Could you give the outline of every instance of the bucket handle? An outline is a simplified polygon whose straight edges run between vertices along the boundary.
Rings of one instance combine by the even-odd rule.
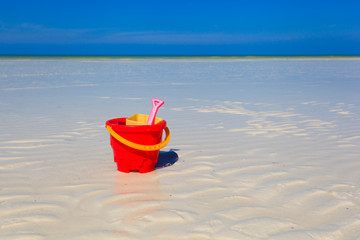
[[[165,128],[166,137],[163,142],[153,145],[143,145],[132,142],[124,138],[119,135],[108,125],[106,127],[110,134],[112,136],[120,142],[127,146],[138,150],[147,151],[156,151],[161,149],[165,147],[168,143],[170,139],[170,132],[168,127]]]

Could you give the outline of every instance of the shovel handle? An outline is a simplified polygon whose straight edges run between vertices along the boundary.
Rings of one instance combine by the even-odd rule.
[[[153,98],[152,99],[152,107],[147,123],[149,125],[153,125],[154,123],[155,118],[158,110],[164,103],[164,101],[159,99]]]

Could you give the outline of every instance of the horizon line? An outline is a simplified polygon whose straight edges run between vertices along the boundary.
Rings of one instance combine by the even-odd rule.
[[[121,55],[115,54],[117,55],[105,54],[90,54],[86,55],[80,54],[23,54],[0,54],[0,58],[4,59],[5,58],[96,58],[107,58],[111,59],[118,58],[360,58],[360,55],[316,55],[281,55],[283,54],[275,55],[215,55],[210,54],[190,55],[182,55],[172,54],[168,55],[158,54],[154,55],[150,54],[143,54]]]

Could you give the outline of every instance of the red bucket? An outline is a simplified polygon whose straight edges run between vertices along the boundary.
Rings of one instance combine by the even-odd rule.
[[[170,134],[169,130],[166,126],[166,122],[165,120],[153,125],[126,125],[126,118],[119,118],[115,119],[109,120],[106,123],[106,127],[110,134],[110,143],[113,149],[114,157],[114,161],[116,162],[118,170],[122,172],[128,173],[131,171],[138,171],[142,173],[153,171],[158,160],[159,153],[160,149],[166,146],[170,138]],[[164,129],[167,135],[164,141],[162,143],[162,136]]]

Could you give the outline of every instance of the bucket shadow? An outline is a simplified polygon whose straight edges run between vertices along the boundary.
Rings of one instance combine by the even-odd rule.
[[[170,149],[170,151],[161,151],[159,152],[159,156],[158,161],[155,167],[157,169],[171,166],[172,165],[178,161],[178,154],[174,151],[179,149]]]

